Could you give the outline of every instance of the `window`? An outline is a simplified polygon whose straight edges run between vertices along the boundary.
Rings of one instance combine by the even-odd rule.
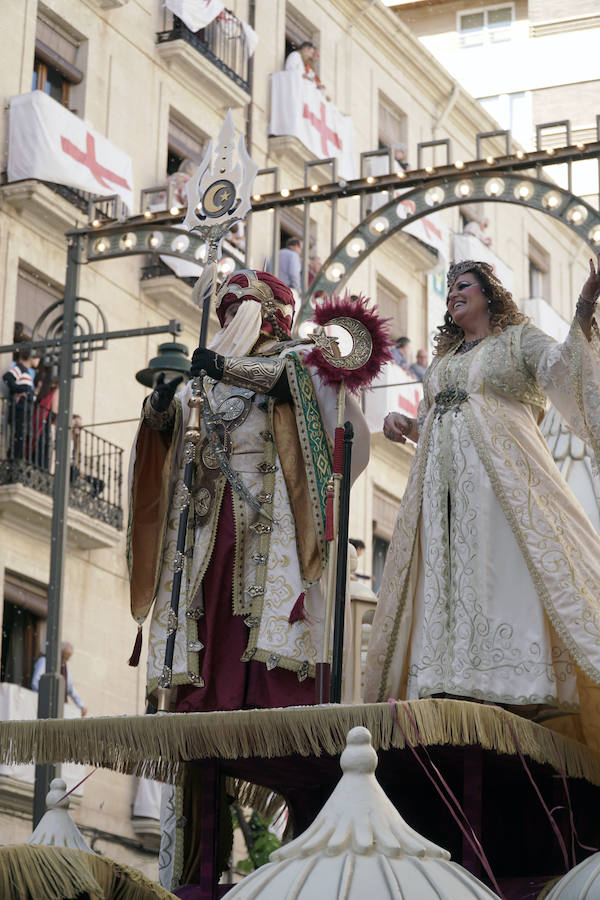
[[[382,317],[390,319],[390,328],[393,339],[407,334],[407,296],[401,292],[393,288],[392,285],[381,278],[377,279],[377,302],[378,310]]]
[[[80,54],[80,42],[76,37],[69,34],[55,21],[40,15],[37,20],[34,65],[32,80],[32,90],[41,90],[62,105],[68,107],[72,106],[72,87],[81,83],[83,79],[83,73],[76,63]]]
[[[380,93],[378,108],[378,149],[389,148],[393,150],[396,161],[403,169],[407,167],[406,155],[407,151],[407,116],[403,111],[384,95]]]
[[[308,41],[312,42],[315,46],[319,46],[318,32],[316,32],[312,23],[299,12],[291,7],[288,3],[286,9],[285,34],[285,41],[284,60],[292,52],[298,48],[303,42]],[[315,69],[318,75],[319,69],[319,61],[317,60],[315,65]]]
[[[510,39],[510,32],[514,16],[514,9],[512,5],[504,5],[458,14],[457,30],[460,38],[460,46],[465,47],[479,46],[485,43],[493,43]]]
[[[530,298],[540,298],[550,301],[550,258],[548,253],[535,241],[530,236],[528,249],[529,269],[529,294]]]
[[[42,312],[52,304],[63,297],[63,292],[59,286],[49,282],[48,278],[33,270],[19,265],[17,282],[15,320],[23,323],[25,330],[31,333],[32,329]]]
[[[5,575],[1,654],[1,671],[0,680],[18,684],[24,687],[30,686],[34,663],[37,658],[45,649],[47,609],[47,587],[6,570]]]
[[[205,154],[207,143],[206,135],[181,116],[171,112],[169,120],[167,161],[167,174],[170,175],[180,170],[185,160],[190,159],[197,165],[201,162]]]

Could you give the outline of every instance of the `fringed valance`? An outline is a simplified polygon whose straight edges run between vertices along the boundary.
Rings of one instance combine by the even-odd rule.
[[[405,741],[387,703],[262,710],[90,718],[70,720],[9,721],[0,724],[0,761],[6,764],[61,762],[76,762],[166,781],[176,781],[179,762],[214,758],[309,756],[336,755],[343,751],[348,730],[361,724],[370,730],[375,749],[404,748]],[[396,715],[411,743],[416,744],[412,718],[425,745],[479,745],[484,749],[512,755],[516,753],[515,739],[521,752],[535,762],[548,764],[572,777],[582,777],[600,787],[600,754],[575,741],[499,708],[465,701],[429,699],[396,704]]]

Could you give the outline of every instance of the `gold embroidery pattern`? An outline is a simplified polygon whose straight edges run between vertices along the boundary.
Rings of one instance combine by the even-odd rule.
[[[418,529],[423,501],[423,484],[432,433],[432,406],[434,394],[447,387],[468,391],[475,401],[464,403],[456,414],[463,418],[471,441],[507,520],[560,646],[551,645],[552,660],[541,657],[535,643],[519,649],[520,658],[515,657],[510,623],[492,630],[473,605],[472,629],[485,629],[489,660],[521,667],[525,673],[540,673],[550,684],[574,678],[573,660],[595,682],[600,681],[595,648],[600,648],[600,608],[596,596],[600,582],[600,545],[591,529],[588,540],[570,533],[559,492],[567,490],[551,459],[541,476],[531,463],[532,455],[550,453],[536,444],[535,418],[546,406],[544,387],[554,400],[558,392],[558,410],[575,423],[577,433],[596,450],[600,445],[600,332],[595,322],[591,344],[587,342],[576,322],[565,344],[561,346],[530,325],[515,326],[483,342],[479,349],[453,361],[451,354],[433,362],[425,378],[423,408],[419,411],[421,436],[385,568],[368,659],[376,671],[368,675],[367,698],[383,700],[403,686],[402,660],[408,644],[412,611],[407,600],[414,583],[413,569],[417,564]],[[468,695],[503,702],[557,702],[555,690],[537,692],[526,688],[522,693],[470,690]],[[551,600],[556,596],[567,609],[569,596],[576,598],[580,614],[571,611],[582,646],[578,646]],[[455,466],[454,479],[463,463],[460,440],[449,455],[439,446],[439,467]],[[426,687],[425,694],[446,691],[466,696],[459,683],[449,681],[446,675]],[[468,522],[460,522],[460,514],[456,516],[454,542],[470,539]],[[454,579],[440,545],[438,553],[439,579]],[[447,607],[439,613],[447,624],[448,634],[454,639],[452,611]],[[469,369],[478,354],[479,385],[473,383]],[[459,514],[463,498],[450,491],[450,504]],[[576,709],[576,704],[559,700],[561,709]],[[438,510],[443,533],[445,519],[443,502]],[[470,478],[465,469],[462,489],[469,490]],[[525,445],[521,443],[519,427],[524,428]],[[542,488],[540,477],[551,480]]]

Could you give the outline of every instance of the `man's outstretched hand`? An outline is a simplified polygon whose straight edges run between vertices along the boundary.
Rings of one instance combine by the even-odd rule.
[[[154,390],[150,397],[150,402],[153,409],[158,412],[165,412],[168,408],[174,396],[178,386],[183,380],[182,375],[167,382],[166,383],[164,373],[159,374]]]

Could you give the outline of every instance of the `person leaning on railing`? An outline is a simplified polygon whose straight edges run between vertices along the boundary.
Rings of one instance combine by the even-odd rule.
[[[33,358],[31,349],[16,351],[14,360],[10,367],[3,375],[2,379],[9,401],[8,423],[11,431],[9,450],[9,457],[13,459],[23,459],[27,454],[27,439],[33,405],[34,393],[33,378],[30,370],[33,362]],[[21,334],[21,340],[26,341],[31,339],[29,335]]]

